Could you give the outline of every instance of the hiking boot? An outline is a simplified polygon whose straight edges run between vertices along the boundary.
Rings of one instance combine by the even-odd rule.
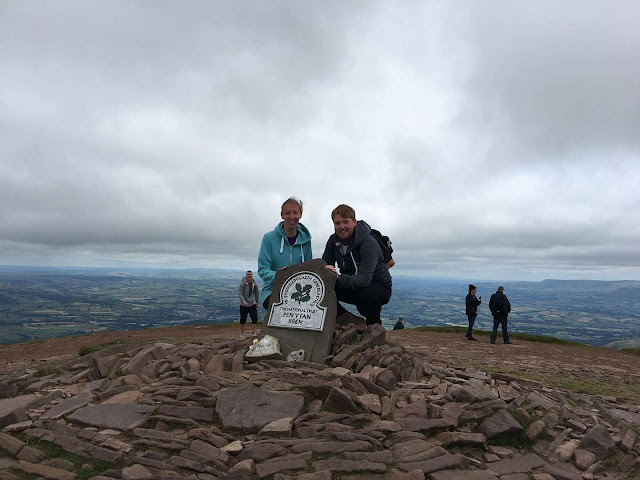
[[[507,342],[504,342],[504,344],[510,344],[513,342],[509,341],[505,341]]]
[[[475,337],[471,336],[466,338],[468,338],[468,340],[473,341],[477,341],[477,339]]]
[[[491,344],[495,344],[496,342],[495,341],[491,341]]]

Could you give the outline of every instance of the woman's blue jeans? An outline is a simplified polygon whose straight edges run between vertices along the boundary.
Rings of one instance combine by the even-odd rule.
[[[466,335],[467,339],[468,338],[472,337],[472,331],[475,321],[477,315],[467,315],[468,317],[468,329]]]

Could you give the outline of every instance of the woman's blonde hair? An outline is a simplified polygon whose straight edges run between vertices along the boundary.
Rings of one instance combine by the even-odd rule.
[[[303,212],[303,201],[293,196],[288,198],[288,199],[284,201],[281,207],[281,215],[283,212],[284,208],[286,204],[292,203],[296,204],[299,207],[301,215]]]

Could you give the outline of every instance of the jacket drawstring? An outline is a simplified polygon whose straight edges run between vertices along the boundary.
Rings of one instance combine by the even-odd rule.
[[[355,273],[357,276],[358,272],[358,269],[357,264],[353,255],[353,251],[349,252],[351,256],[353,264],[354,264],[355,269]]]
[[[281,237],[280,254],[282,254],[284,250],[284,237]],[[303,246],[304,245],[300,244],[301,254],[301,258],[303,263],[305,261],[304,254]],[[290,245],[290,251],[292,247]],[[291,261],[292,261],[291,257],[290,260]]]

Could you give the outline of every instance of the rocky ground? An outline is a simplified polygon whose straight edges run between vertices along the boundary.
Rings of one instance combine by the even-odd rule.
[[[336,329],[335,346],[326,364],[272,360],[246,362],[245,355],[253,339],[238,339],[238,326],[175,327],[135,332],[118,332],[0,347],[0,362],[8,367],[0,377],[0,479],[182,480],[250,479],[287,480],[374,479],[385,480],[515,480],[640,479],[640,407],[638,403],[639,357],[609,350],[530,343],[513,338],[513,345],[490,344],[485,336],[472,343],[460,335],[410,331],[390,332],[353,325]],[[111,345],[79,358],[79,347]]]

